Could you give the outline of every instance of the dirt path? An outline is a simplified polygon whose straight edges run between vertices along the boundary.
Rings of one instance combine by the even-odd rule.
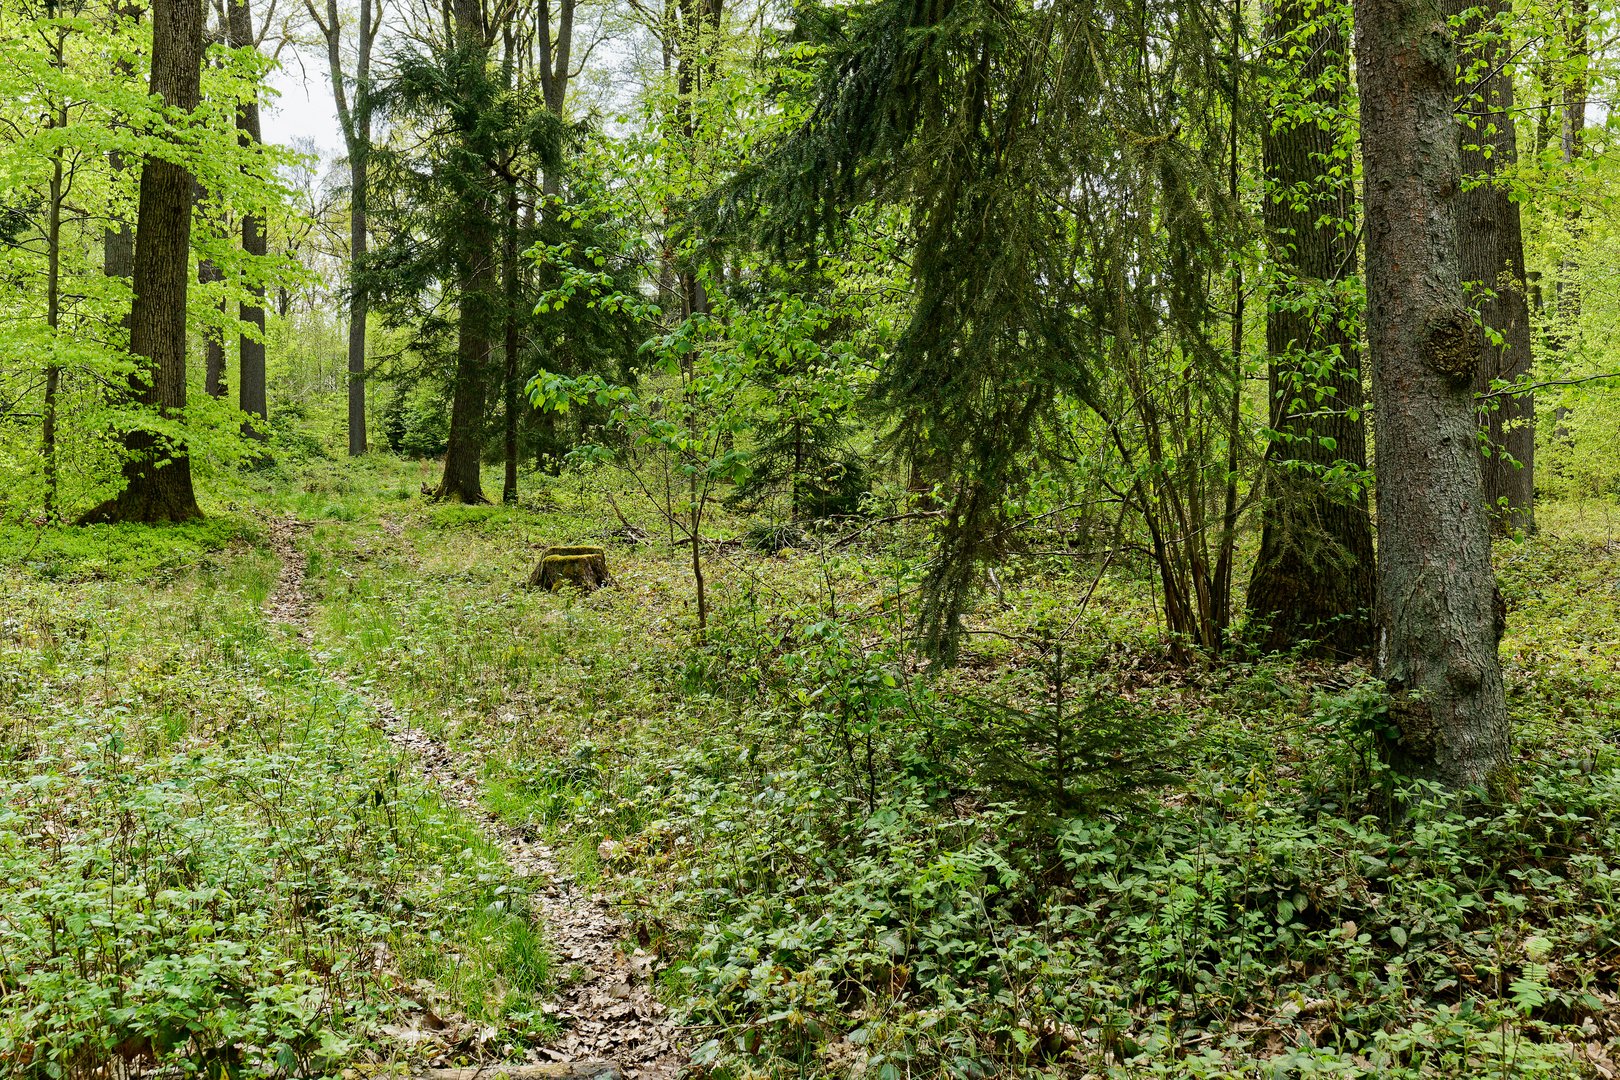
[[[518,876],[538,879],[532,902],[561,979],[573,972],[553,1004],[564,1031],[552,1046],[529,1051],[528,1065],[547,1062],[574,1063],[575,1069],[544,1070],[547,1075],[610,1076],[608,1061],[628,1080],[662,1080],[680,1075],[685,1055],[679,1050],[678,1029],[649,990],[654,958],[638,949],[626,956],[619,947],[624,929],[605,902],[578,889],[549,846],[500,821],[481,806],[471,767],[445,744],[409,724],[388,701],[355,688],[335,669],[327,668],[329,676],[367,704],[379,728],[399,748],[408,752],[448,799],[484,826]],[[294,629],[300,641],[314,646],[310,604],[303,587],[305,562],[294,541],[304,525],[289,518],[267,521],[271,544],[283,566],[265,606],[269,617]],[[454,1070],[437,1070],[442,1077]]]

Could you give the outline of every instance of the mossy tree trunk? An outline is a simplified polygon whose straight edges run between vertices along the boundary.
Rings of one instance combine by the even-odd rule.
[[[490,336],[499,291],[497,260],[500,249],[492,177],[478,146],[477,118],[469,108],[456,109],[461,148],[451,181],[457,188],[460,235],[457,254],[458,328],[449,435],[443,475],[436,496],[469,504],[484,502],[480,473],[483,452],[486,398],[491,346]],[[479,0],[456,0],[453,7],[455,60],[470,91],[473,82],[488,79],[488,44]]]
[[[1460,167],[1454,112],[1456,45],[1437,0],[1355,0],[1357,68],[1360,81],[1367,230],[1368,329],[1376,413],[1379,544],[1377,668],[1392,693],[1392,713],[1401,734],[1389,750],[1398,766],[1452,786],[1481,785],[1498,791],[1509,785],[1510,736],[1498,656],[1490,532],[1483,495],[1473,388],[1480,340],[1472,315],[1464,308],[1456,236]]]

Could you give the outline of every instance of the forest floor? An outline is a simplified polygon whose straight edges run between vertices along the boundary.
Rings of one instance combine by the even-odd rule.
[[[279,465],[212,494],[207,522],[172,529],[0,527],[0,1073],[56,1077],[144,1071],[263,1076],[607,1059],[639,1075],[796,1076],[1615,1076],[1620,1041],[1620,507],[1546,506],[1539,535],[1499,549],[1498,572],[1512,611],[1503,653],[1516,729],[1520,800],[1502,805],[1443,795],[1390,777],[1370,750],[1383,714],[1361,668],[1253,655],[1183,670],[1165,661],[1146,570],[1117,559],[1087,606],[1096,567],[1028,557],[1001,575],[958,669],[929,676],[902,634],[924,539],[912,530],[805,534],[774,554],[749,548],[749,521],[721,513],[706,552],[714,617],[698,642],[687,552],[672,548],[655,514],[597,477],[533,478],[520,507],[433,506],[416,494],[431,466],[378,458]],[[588,596],[521,588],[541,549],[568,542],[605,542],[617,585]]]

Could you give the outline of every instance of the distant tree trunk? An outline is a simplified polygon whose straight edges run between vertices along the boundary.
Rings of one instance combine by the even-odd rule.
[[[480,477],[485,419],[486,389],[490,352],[490,328],[497,289],[496,268],[498,240],[493,223],[496,207],[492,198],[492,178],[487,169],[477,165],[479,153],[465,153],[464,173],[457,178],[460,228],[458,263],[458,339],[449,433],[444,472],[435,497],[469,503],[484,502]],[[488,51],[480,0],[453,0],[455,46],[467,80],[487,78]],[[469,129],[457,135],[468,144],[477,136]]]
[[[549,0],[540,0],[537,15],[538,70],[541,82],[542,96],[548,110],[560,117],[564,115],[567,92],[571,76],[570,67],[576,0],[560,0],[557,31],[553,36]],[[542,193],[547,199],[561,195],[561,178],[559,170],[549,169],[543,173]]]
[[[351,243],[351,276],[347,349],[348,400],[348,451],[350,456],[362,456],[368,449],[366,418],[366,334],[369,303],[365,289],[353,280],[354,269],[362,266],[367,254],[368,206],[367,150],[357,161],[352,151],[350,157],[351,191],[350,237]]]
[[[135,243],[130,352],[147,359],[150,382],[139,395],[142,402],[172,417],[186,404],[186,301],[189,273],[189,248],[194,180],[183,167],[152,155],[143,162]],[[83,522],[168,522],[200,518],[185,446],[138,427],[126,435],[125,487],[119,495],[86,513]],[[198,104],[203,41],[203,10],[201,0],[154,0],[150,90],[170,108],[188,115]]]
[[[253,328],[253,332],[239,334],[239,405],[242,411],[261,420],[268,418],[267,406],[264,289],[257,280],[250,280],[248,291],[255,301],[239,305],[239,319]],[[229,46],[234,49],[256,48],[257,42],[253,31],[251,12],[246,0],[229,0],[227,36]],[[242,245],[250,263],[251,277],[255,278],[268,249],[263,220],[257,213],[247,213],[242,221]],[[236,117],[239,143],[246,148],[262,142],[258,101],[254,94],[239,104]],[[262,440],[268,436],[261,425],[255,425],[250,420],[241,427],[244,434]]]
[[[205,351],[205,392],[213,398],[223,398],[226,393],[225,364],[222,335],[218,329],[210,328],[204,331]],[[200,287],[224,281],[224,274],[213,261],[208,259],[199,259],[197,279]],[[222,317],[227,307],[222,300],[220,307]]]
[[[128,281],[134,274],[135,234],[127,221],[119,219],[111,223],[105,232],[103,240],[103,275]],[[139,20],[142,10],[138,5],[114,3],[111,12],[114,19]],[[115,149],[108,152],[109,171],[114,178],[121,176],[129,166],[121,151]],[[125,77],[133,77],[133,66],[127,58],[121,58],[114,63],[114,71]],[[119,323],[127,334],[131,324],[131,311],[126,309]]]
[[[517,486],[518,462],[518,419],[521,399],[518,366],[520,340],[517,307],[520,300],[518,238],[519,204],[516,180],[507,184],[503,241],[504,341],[503,405],[505,465],[502,498],[503,503],[516,503],[518,496]]]
[[[1467,97],[1463,102],[1461,165],[1467,181],[1458,202],[1458,236],[1461,278],[1475,289],[1476,307],[1485,326],[1503,337],[1499,346],[1484,338],[1474,389],[1479,395],[1491,393],[1493,380],[1515,381],[1531,372],[1532,350],[1520,208],[1502,179],[1517,163],[1513,86],[1508,64],[1512,50],[1498,19],[1511,6],[1504,0],[1488,0],[1481,6],[1448,0],[1449,14],[1456,17],[1472,9],[1478,12],[1464,27],[1470,47],[1463,51],[1460,85]],[[1483,464],[1484,491],[1493,524],[1501,533],[1533,529],[1534,401],[1529,394],[1488,399],[1480,419],[1489,446]]]
[[[1355,0],[1367,222],[1368,335],[1373,370],[1380,542],[1377,666],[1391,693],[1391,715],[1401,734],[1387,749],[1397,766],[1452,786],[1481,785],[1497,793],[1511,788],[1510,738],[1500,666],[1489,526],[1482,489],[1473,383],[1479,360],[1478,331],[1463,299],[1457,252],[1456,205],[1460,174],[1454,105],[1456,48],[1437,0]]]
[[[52,337],[52,356],[46,367],[41,429],[43,466],[45,484],[44,511],[47,521],[56,522],[58,513],[58,471],[57,418],[61,368],[55,361],[55,335],[60,323],[61,235],[63,204],[66,196],[64,149],[58,145],[51,153],[52,171],[48,195],[46,238],[47,246],[46,321]],[[64,66],[64,54],[67,31],[58,28],[53,42],[51,64],[59,72]],[[49,123],[51,129],[65,128],[69,122],[65,97],[52,108]],[[48,10],[53,16],[57,13],[54,4]]]
[[[1261,129],[1266,188],[1263,212],[1278,284],[1267,314],[1271,429],[1283,435],[1267,449],[1261,545],[1246,598],[1249,617],[1267,625],[1262,644],[1269,651],[1284,651],[1312,639],[1338,655],[1359,655],[1370,651],[1375,590],[1373,537],[1365,487],[1350,495],[1330,488],[1321,473],[1341,461],[1365,471],[1366,446],[1357,333],[1349,326],[1345,290],[1356,271],[1355,196],[1350,177],[1334,178],[1326,171],[1338,141],[1332,118],[1345,115],[1349,66],[1346,41],[1333,16],[1305,0],[1277,0],[1267,32],[1270,65],[1298,65],[1297,77],[1308,87],[1309,118],[1294,120],[1281,102]],[[1323,379],[1316,370],[1331,355],[1331,373]],[[1319,298],[1302,306],[1304,296]]]
[[[699,109],[703,95],[713,81],[717,65],[714,49],[718,33],[723,21],[724,0],[677,0],[676,8],[680,16],[680,34],[676,51],[676,95],[675,110],[678,127],[691,152],[700,126]],[[708,312],[710,306],[706,290],[696,268],[687,260],[682,260],[678,271],[683,317]]]
[[[366,425],[366,326],[370,306],[362,277],[368,248],[369,160],[372,136],[372,103],[370,89],[370,70],[373,47],[385,6],[382,0],[360,0],[358,28],[355,37],[356,57],[352,105],[345,80],[342,56],[342,25],[337,0],[327,0],[324,18],[312,0],[305,0],[305,9],[320,30],[327,46],[329,71],[340,128],[344,136],[350,175],[350,253],[349,318],[347,348],[348,450],[351,457],[365,454],[368,444]]]
[[[1561,157],[1573,187],[1573,166],[1583,155],[1585,145],[1586,101],[1590,84],[1587,66],[1591,57],[1589,0],[1569,0],[1568,12],[1564,17],[1565,48],[1570,59],[1576,61],[1564,90],[1561,131]],[[1569,241],[1556,284],[1558,316],[1562,331],[1561,340],[1573,339],[1578,333],[1582,306],[1578,276],[1578,245],[1583,233],[1581,199],[1572,197],[1566,202],[1565,223]]]
[[[502,503],[515,504],[518,498],[518,420],[520,404],[520,387],[518,383],[518,356],[520,345],[518,310],[520,299],[518,163],[514,154],[507,162],[502,248],[503,300],[503,357],[502,390],[504,438],[504,466]],[[520,59],[512,26],[504,30],[503,76],[505,88],[510,92],[518,79]]]

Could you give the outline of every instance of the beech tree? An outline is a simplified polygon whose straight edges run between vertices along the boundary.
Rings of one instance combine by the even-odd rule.
[[[371,74],[373,47],[387,6],[384,0],[361,0],[354,28],[355,60],[352,77],[345,72],[343,53],[343,20],[336,0],[327,0],[324,16],[311,0],[305,0],[306,11],[321,33],[325,44],[335,107],[346,150],[350,180],[349,224],[350,228],[350,278],[348,300],[347,366],[348,377],[347,402],[348,455],[359,456],[367,451],[366,408],[366,344],[369,301],[363,276],[369,245],[370,162],[373,136],[373,100]]]
[[[1391,694],[1391,714],[1400,732],[1389,749],[1396,764],[1446,784],[1507,789],[1510,738],[1498,650],[1497,604],[1477,436],[1474,382],[1480,355],[1480,334],[1463,295],[1456,233],[1461,171],[1454,106],[1457,47],[1437,0],[1355,0],[1356,56],[1360,88],[1367,225],[1368,339],[1373,369],[1380,541],[1378,567],[1377,667]]]
[[[164,156],[148,153],[142,165],[138,214],[134,240],[130,350],[146,362],[137,375],[135,390],[140,401],[154,409],[158,419],[172,421],[186,405],[186,312],[194,181],[184,164]],[[85,513],[82,522],[173,522],[200,517],[186,448],[171,425],[132,428],[125,437],[125,487],[118,495]],[[203,39],[202,0],[154,0],[150,90],[169,109],[183,115],[193,112],[199,101]]]

